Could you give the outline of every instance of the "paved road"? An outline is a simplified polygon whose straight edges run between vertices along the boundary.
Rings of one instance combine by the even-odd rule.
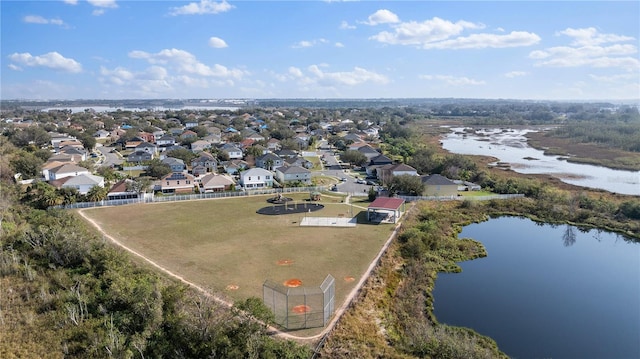
[[[354,195],[366,195],[371,187],[370,185],[356,183],[356,178],[348,171],[342,169],[335,154],[335,151],[328,149],[328,145],[325,145],[326,142],[322,142],[317,152],[321,159],[324,159],[324,170],[313,173],[316,175],[322,175],[334,177],[339,181],[337,187],[337,192],[346,193]],[[346,179],[343,181],[340,179]]]
[[[108,147],[97,144],[96,149],[102,154],[98,162],[102,167],[109,167],[121,164],[124,162],[124,159],[115,152],[112,153],[113,147]]]

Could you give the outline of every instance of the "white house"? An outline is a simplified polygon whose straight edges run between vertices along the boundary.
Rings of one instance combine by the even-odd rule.
[[[244,171],[240,173],[240,182],[242,186],[246,189],[268,188],[273,186],[273,180],[274,180],[272,172],[265,169],[259,168],[251,168],[250,170]]]
[[[73,177],[78,176],[82,174],[90,174],[89,170],[83,167],[78,166],[74,164],[64,164],[60,166],[49,170],[49,181],[59,180],[66,177]]]
[[[63,188],[76,188],[80,194],[86,195],[94,186],[104,187],[104,178],[100,176],[89,174],[81,174],[81,175],[70,177],[64,181],[61,186]]]
[[[279,182],[283,184],[288,183],[297,182],[301,182],[307,184],[311,184],[311,173],[308,169],[298,166],[282,166],[275,169],[276,177]]]

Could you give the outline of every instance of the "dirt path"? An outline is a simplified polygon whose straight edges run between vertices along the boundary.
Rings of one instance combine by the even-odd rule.
[[[332,330],[351,303],[361,290],[364,284],[369,278],[383,254],[385,253],[392,241],[396,236],[400,226],[399,222],[372,262],[371,262],[366,271],[342,303],[342,304],[335,312],[332,319],[329,323],[320,333],[310,336],[298,336],[281,330],[272,326],[268,326],[268,332],[279,337],[293,340],[310,341],[322,338]],[[163,273],[191,287],[220,304],[230,308],[234,304],[226,300],[213,294],[197,284],[186,279],[155,262],[148,257],[128,247],[104,231],[97,222],[85,215],[84,208],[76,211],[88,222],[99,231],[102,236],[126,251],[142,259]],[[409,213],[410,209],[405,212],[405,214]]]

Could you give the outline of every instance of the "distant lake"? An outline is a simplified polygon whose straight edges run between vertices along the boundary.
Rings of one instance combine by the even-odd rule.
[[[521,173],[537,173],[549,174],[567,183],[581,186],[606,190],[615,193],[634,195],[640,195],[640,171],[627,171],[610,169],[605,167],[567,162],[558,156],[548,156],[542,151],[528,146],[525,134],[532,130],[498,129],[486,129],[468,133],[462,128],[452,128],[452,132],[442,138],[443,149],[453,153],[490,156],[510,164],[512,170]]]
[[[439,274],[434,289],[434,313],[439,322],[457,326],[469,327],[496,340],[499,348],[513,358],[640,358],[640,244],[627,241],[613,233],[594,230],[584,231],[572,226],[539,225],[527,219],[511,217],[503,217],[465,227],[459,237],[466,237],[481,241],[487,249],[488,257],[460,263],[464,272],[455,274]]]

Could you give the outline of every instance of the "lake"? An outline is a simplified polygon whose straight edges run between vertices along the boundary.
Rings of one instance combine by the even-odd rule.
[[[512,170],[524,174],[545,173],[558,178],[564,182],[581,186],[606,190],[615,193],[634,195],[640,195],[640,171],[627,171],[610,169],[605,167],[567,162],[559,156],[548,156],[542,151],[528,146],[525,134],[532,131],[527,129],[483,129],[470,132],[463,132],[465,128],[452,128],[452,132],[448,134],[441,139],[444,149],[452,153],[491,156],[510,164]]]
[[[541,225],[527,219],[512,217],[503,217],[464,227],[459,237],[467,237],[481,241],[487,249],[488,257],[460,263],[463,273],[439,274],[434,289],[434,313],[439,322],[457,326],[469,327],[496,340],[499,348],[513,358],[640,358],[640,244],[626,241],[617,234],[594,230],[582,231],[572,226]]]

